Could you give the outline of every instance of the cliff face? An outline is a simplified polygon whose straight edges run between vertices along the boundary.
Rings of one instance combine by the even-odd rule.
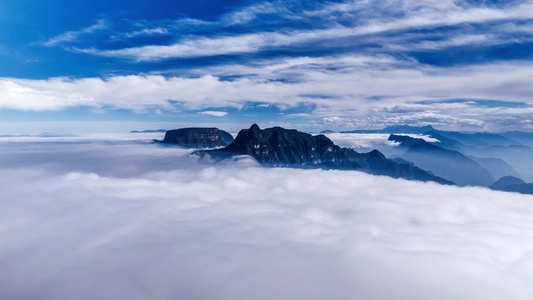
[[[451,184],[451,182],[432,175],[414,166],[406,164],[399,164],[386,158],[383,154],[376,150],[368,153],[358,153],[352,149],[342,148],[336,145],[328,138],[323,135],[312,135],[294,130],[289,130],[279,127],[269,128],[262,130],[255,124],[248,129],[241,130],[233,142],[225,148],[220,149],[195,152],[201,155],[207,154],[216,159],[220,159],[238,155],[249,155],[255,159],[264,166],[277,167],[315,168],[330,169],[353,170],[363,171],[372,174],[425,181],[434,181],[446,184]]]
[[[179,145],[179,146],[187,148],[214,148],[227,146],[233,142],[233,136],[227,132],[216,128],[184,128],[180,129],[167,131],[164,139],[162,143]]]

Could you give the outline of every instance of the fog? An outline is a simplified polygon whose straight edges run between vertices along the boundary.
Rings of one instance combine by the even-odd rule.
[[[410,299],[530,299],[533,295],[533,197],[473,187],[463,188],[374,176],[354,171],[303,170],[283,168],[263,168],[249,158],[243,157],[217,163],[190,156],[191,150],[160,146],[146,141],[66,138],[59,140],[35,139],[0,140],[0,175],[3,179],[0,188],[0,299]]]

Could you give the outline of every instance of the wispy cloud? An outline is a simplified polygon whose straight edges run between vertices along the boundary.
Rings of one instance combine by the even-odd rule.
[[[123,37],[130,38],[139,37],[137,36],[154,35],[163,35],[168,33],[168,31],[166,28],[162,28],[160,27],[158,28],[144,29],[136,31],[130,32],[124,34]]]
[[[107,27],[104,20],[98,20],[97,24],[95,24],[77,31],[69,31],[54,37],[43,43],[44,46],[48,47],[52,47],[67,42],[73,42],[77,40],[81,35],[88,34],[95,32],[95,31],[107,29]]]
[[[356,6],[356,10],[352,11],[348,10],[349,6],[339,6],[346,9],[343,13],[353,13],[353,17],[362,16],[363,21],[351,26],[344,26],[334,23],[329,28],[323,29],[302,30],[289,28],[281,28],[276,32],[272,31],[251,33],[239,35],[189,37],[170,45],[148,45],[111,50],[101,49],[85,49],[71,48],[77,51],[96,55],[125,58],[137,61],[153,61],[176,58],[256,52],[274,48],[342,38],[347,38],[424,28],[432,28],[442,26],[453,26],[463,24],[475,24],[533,19],[533,3],[524,3],[504,8],[486,7],[468,7],[449,4],[442,6],[432,7],[430,3],[425,2],[415,7],[406,6],[392,1],[387,7],[400,6],[394,12],[402,17],[384,18],[380,15],[366,15],[366,9],[372,11],[375,3],[367,7]],[[463,45],[470,42],[479,43],[490,40],[482,34],[464,34],[460,37],[450,37],[447,42],[435,42],[422,40],[419,44],[427,48],[440,48],[452,46]],[[329,10],[325,7],[319,15]],[[490,39],[494,43],[498,39]],[[381,41],[386,44],[386,38]],[[249,11],[255,12],[251,7]],[[249,12],[246,15],[253,14]]]

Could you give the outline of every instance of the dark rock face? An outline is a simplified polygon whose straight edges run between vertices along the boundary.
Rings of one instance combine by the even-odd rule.
[[[314,136],[294,130],[287,130],[280,127],[269,128],[261,131],[255,123],[249,130],[241,130],[234,142],[220,151],[243,155],[244,154],[252,156],[261,164],[275,167],[292,166],[306,167],[307,166],[320,165],[329,166],[332,168],[344,166],[348,161],[347,157],[342,156],[342,152],[339,147],[333,144],[333,142],[323,135]]]
[[[184,128],[180,129],[167,131],[164,139],[161,143],[173,144],[188,148],[211,148],[227,146],[233,142],[233,136],[227,132],[216,128]]]
[[[358,170],[377,175],[385,175],[397,178],[402,178],[426,181],[434,181],[445,184],[453,184],[451,182],[432,175],[418,168],[408,164],[400,164],[388,159],[380,152],[376,150],[366,153],[358,153],[352,149],[342,148],[334,144],[330,139],[323,135],[312,135],[294,130],[289,130],[279,127],[269,128],[262,130],[255,124],[248,129],[241,130],[233,142],[225,148],[220,149],[195,152],[200,155],[207,154],[216,159],[221,159],[237,155],[249,155],[256,159],[262,166],[277,167],[316,168],[329,169]]]

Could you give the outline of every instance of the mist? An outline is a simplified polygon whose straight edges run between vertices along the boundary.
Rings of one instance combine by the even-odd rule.
[[[64,138],[60,140],[34,139],[0,141],[0,175],[2,179],[0,191],[0,299],[474,299],[530,299],[533,295],[533,196],[494,191],[480,187],[459,187],[388,178],[352,171],[303,170],[284,168],[263,168],[250,158],[242,157],[217,163],[191,155],[192,150],[161,146],[144,140],[105,140]]]

